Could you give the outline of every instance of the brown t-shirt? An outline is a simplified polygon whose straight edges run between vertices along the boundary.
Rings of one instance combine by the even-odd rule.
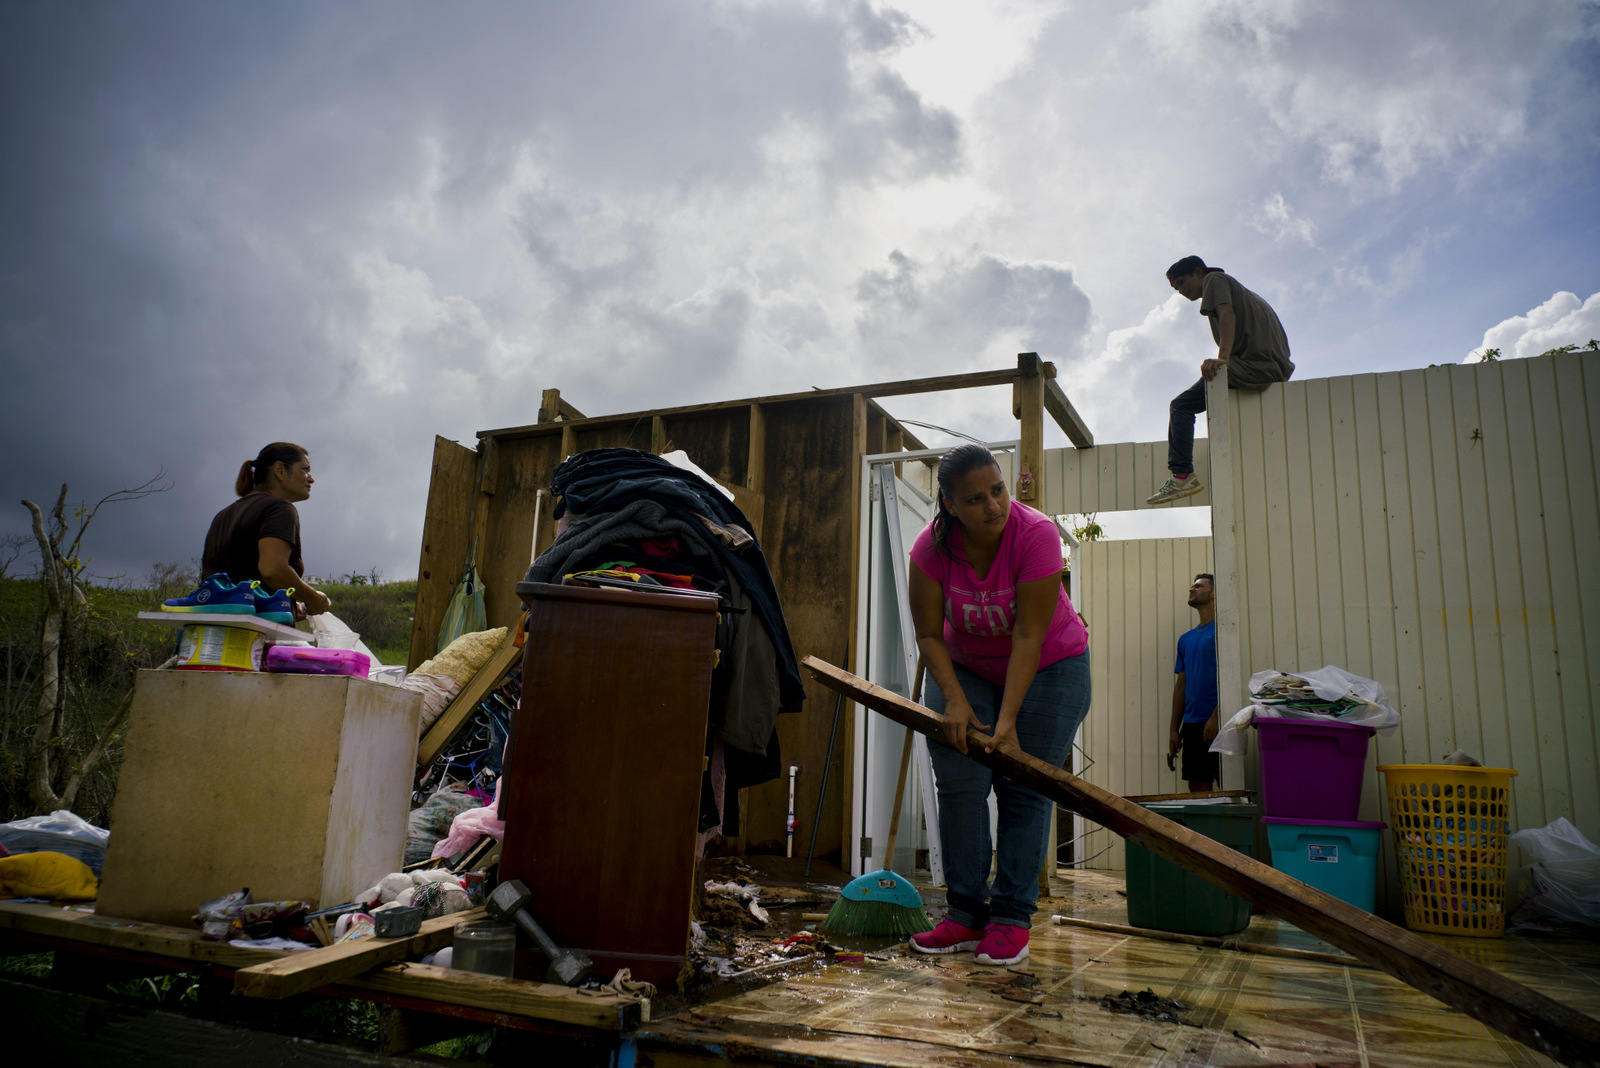
[[[1228,361],[1230,387],[1259,390],[1272,383],[1289,380],[1294,369],[1286,336],[1276,314],[1267,302],[1221,270],[1211,270],[1203,279],[1199,312],[1208,317],[1214,341],[1220,341],[1216,307],[1223,304],[1231,305],[1235,319],[1235,335]]]
[[[226,573],[233,582],[259,580],[259,538],[276,537],[291,544],[289,564],[297,574],[304,574],[298,514],[292,503],[266,493],[251,493],[229,505],[216,515],[206,536],[202,564],[202,577],[220,572]]]

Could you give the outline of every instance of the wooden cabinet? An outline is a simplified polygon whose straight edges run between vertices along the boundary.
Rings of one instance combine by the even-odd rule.
[[[524,880],[533,895],[532,911],[560,945],[589,953],[598,975],[629,967],[635,976],[664,986],[674,983],[687,955],[699,806],[717,619],[715,597],[522,583],[516,588],[530,610],[530,630],[524,651],[523,688],[502,795],[505,832],[499,878]],[[518,976],[543,978],[539,957],[519,959]]]
[[[299,899],[321,906],[343,903],[401,865],[420,717],[420,694],[393,686],[350,677],[169,670],[138,673],[97,909],[103,915],[186,927],[202,902],[249,886],[256,901]]]

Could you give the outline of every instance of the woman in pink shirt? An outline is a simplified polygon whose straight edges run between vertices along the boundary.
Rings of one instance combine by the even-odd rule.
[[[975,950],[977,963],[1007,965],[1027,957],[1029,930],[1037,899],[1038,876],[1047,856],[1050,802],[1034,791],[999,775],[965,756],[969,723],[989,735],[983,749],[1018,749],[1058,767],[1063,764],[1090,702],[1086,630],[1063,589],[1061,538],[1051,518],[1012,499],[993,455],[980,445],[964,445],[945,454],[938,468],[938,514],[911,547],[910,598],[919,649],[928,677],[926,704],[945,716],[945,741],[929,746],[936,779],[949,910],[935,930],[912,936],[912,949],[930,954]],[[991,845],[987,805],[992,790],[998,806],[998,843]],[[988,878],[992,854],[996,865],[993,885]]]

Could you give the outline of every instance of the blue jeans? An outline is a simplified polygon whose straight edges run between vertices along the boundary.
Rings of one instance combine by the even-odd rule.
[[[1193,450],[1194,432],[1197,415],[1206,411],[1206,383],[1203,378],[1171,401],[1169,412],[1169,424],[1168,439],[1169,449],[1167,466],[1172,473],[1186,476],[1193,473]]]
[[[1031,789],[1002,776],[942,742],[930,739],[929,748],[935,776],[950,919],[976,929],[991,922],[1030,927],[1037,900],[1039,875],[1045,863],[1052,802]],[[1024,751],[1058,768],[1063,765],[1090,703],[1090,682],[1087,652],[1040,669],[1029,688],[1017,718],[1017,738]],[[977,719],[988,728],[995,724],[1004,689],[960,665],[955,665],[956,676]],[[925,704],[942,715],[946,707],[944,694],[931,676],[926,681]],[[992,789],[998,805],[998,845],[991,845],[987,800]],[[989,879],[991,855],[996,863],[992,891]]]

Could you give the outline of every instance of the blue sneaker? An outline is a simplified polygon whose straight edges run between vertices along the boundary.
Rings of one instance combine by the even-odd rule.
[[[254,583],[231,583],[225,573],[217,573],[206,578],[195,591],[183,597],[165,600],[161,611],[173,612],[221,614],[256,614],[256,602],[252,588]]]
[[[294,591],[293,586],[271,594],[263,589],[257,581],[252,581],[250,585],[253,593],[255,613],[258,617],[291,626],[295,623],[292,595]]]

